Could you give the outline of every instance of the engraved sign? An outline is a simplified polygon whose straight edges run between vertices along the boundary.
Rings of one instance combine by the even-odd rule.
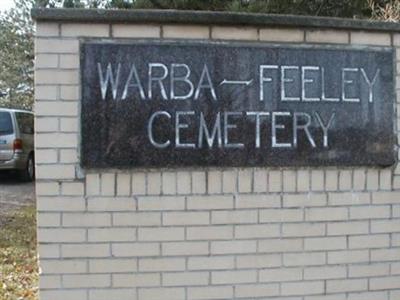
[[[339,47],[251,43],[135,40],[131,41],[88,41],[81,44],[82,105],[81,110],[81,164],[88,168],[107,168],[207,166],[389,166],[395,162],[393,52],[391,48],[379,47]]]

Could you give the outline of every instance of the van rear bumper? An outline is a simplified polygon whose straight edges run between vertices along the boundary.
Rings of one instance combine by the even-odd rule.
[[[14,154],[13,158],[10,160],[4,161],[0,160],[0,170],[21,170],[25,168],[26,166],[26,162],[27,158],[26,155],[16,154]]]

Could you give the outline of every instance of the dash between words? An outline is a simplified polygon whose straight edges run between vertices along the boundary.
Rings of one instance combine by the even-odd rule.
[[[237,80],[223,79],[216,82],[212,76],[206,63],[203,67],[199,79],[195,80],[189,65],[180,63],[173,63],[168,65],[161,63],[147,63],[147,78],[140,78],[136,65],[132,63],[129,67],[129,72],[122,72],[122,63],[114,64],[109,63],[105,66],[97,62],[97,68],[102,100],[106,100],[109,87],[111,91],[112,100],[120,100],[135,99],[137,95],[142,100],[153,100],[156,89],[163,100],[198,100],[201,94],[207,91],[214,101],[218,101],[217,87],[225,85],[236,85],[253,86],[255,81],[252,77],[247,80]],[[322,66],[267,65],[266,65],[259,65],[258,72],[259,101],[267,100],[264,92],[273,85],[278,85],[280,92],[280,101],[293,101],[314,102],[318,101],[329,102],[351,102],[356,103],[362,100],[360,90],[358,95],[350,94],[348,89],[353,89],[362,84],[367,90],[368,102],[374,102],[374,89],[380,74],[379,68],[368,74],[364,68],[348,67],[328,71]],[[327,73],[331,75],[335,73],[340,76],[340,95],[328,95],[326,87],[331,81]],[[293,84],[299,84],[301,93],[293,96]],[[319,95],[310,96],[310,89],[319,90]],[[186,86],[184,91],[178,94],[177,85]],[[121,75],[126,74],[124,79]]]
[[[312,113],[283,111],[232,111],[214,112],[213,121],[207,122],[203,112],[190,111],[177,111],[171,112],[163,110],[153,112],[146,125],[148,139],[152,146],[159,149],[173,147],[177,149],[225,148],[230,149],[237,149],[244,148],[245,144],[237,139],[233,141],[232,136],[244,129],[237,126],[241,121],[254,123],[254,141],[253,146],[257,149],[263,147],[268,139],[268,144],[273,148],[281,148],[294,149],[298,147],[300,137],[306,138],[307,143],[313,148],[319,147],[326,148],[330,147],[329,138],[329,130],[334,126],[336,113],[333,108],[329,116],[322,117],[320,113],[316,111]],[[254,79],[242,80],[223,79],[216,82],[205,63],[199,77],[196,81],[188,64],[174,63],[168,65],[161,63],[148,63],[146,72],[139,72],[134,63],[129,66],[129,71],[122,72],[122,65],[109,63],[105,66],[98,63],[97,68],[102,100],[106,100],[111,96],[112,101],[127,101],[131,99],[144,100],[198,100],[202,94],[212,101],[219,101],[217,88],[226,85],[236,85],[248,88],[256,86]],[[340,80],[341,93],[337,95],[328,95],[325,86],[333,81],[323,66],[259,65],[257,77],[259,93],[259,101],[272,101],[266,96],[266,92],[273,84],[278,85],[280,93],[279,101],[289,101],[339,103],[358,103],[365,100],[369,103],[375,102],[374,89],[381,73],[379,68],[372,72],[368,72],[363,68],[348,67],[330,71],[330,76],[334,72],[338,73]],[[168,122],[174,129],[167,138],[161,139],[155,132],[155,128],[158,122]],[[354,88],[362,86],[367,89],[367,93],[354,94]],[[299,95],[293,95],[293,83],[301,87]],[[261,132],[261,127],[265,125],[267,121],[270,129],[269,133]],[[317,146],[315,134],[322,137],[321,144]],[[311,89],[320,91],[318,96],[309,94]],[[185,133],[189,130],[196,133],[189,138]],[[146,74],[148,78],[140,78],[139,74]],[[180,90],[176,87],[180,83]]]

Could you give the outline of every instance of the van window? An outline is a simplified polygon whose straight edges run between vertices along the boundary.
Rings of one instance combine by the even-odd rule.
[[[32,134],[34,133],[33,116],[32,114],[24,113],[16,113],[16,117],[20,133],[25,134]]]
[[[9,112],[1,112],[0,110],[0,135],[8,135],[13,133],[13,128],[11,116]]]

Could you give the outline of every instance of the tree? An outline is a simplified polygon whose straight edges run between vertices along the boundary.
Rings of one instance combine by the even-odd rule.
[[[31,109],[33,102],[33,39],[34,33],[33,26],[33,22],[30,17],[30,9],[32,8],[34,0],[15,0],[15,8],[0,15],[0,96],[0,106]]]
[[[369,15],[368,0],[343,0],[339,1],[335,0],[200,0],[136,0],[132,1],[124,0],[110,0],[107,6],[113,8],[138,8],[173,9],[207,10],[248,12],[259,13],[294,14],[321,16],[346,17],[359,17]]]
[[[372,14],[372,18],[375,19],[386,21],[396,22],[400,22],[400,1],[396,0],[394,1],[376,0],[368,0],[370,9],[371,9]]]
[[[113,8],[109,4],[111,0],[36,0],[36,4],[35,5],[36,7],[49,8],[104,8],[108,7],[109,8]]]
[[[190,10],[232,11],[241,12],[306,15],[355,18],[371,18],[389,21],[400,21],[400,0],[37,0],[37,5],[43,7],[85,8],[139,9],[167,9]]]
[[[293,14],[341,17],[369,17],[371,12],[368,1],[373,1],[371,0],[279,0],[47,0],[49,4],[57,7],[74,8],[94,8],[143,9],[167,9],[190,10],[232,11],[266,13]],[[386,0],[375,0],[381,2]]]
[[[265,1],[261,0],[251,0],[247,1],[234,1],[230,9],[235,9],[240,11],[243,10],[250,12],[272,13],[279,14],[294,14],[320,16],[343,17],[350,17],[350,18],[363,16],[367,13],[368,5],[367,0],[342,0],[340,1],[334,0],[269,0]]]

